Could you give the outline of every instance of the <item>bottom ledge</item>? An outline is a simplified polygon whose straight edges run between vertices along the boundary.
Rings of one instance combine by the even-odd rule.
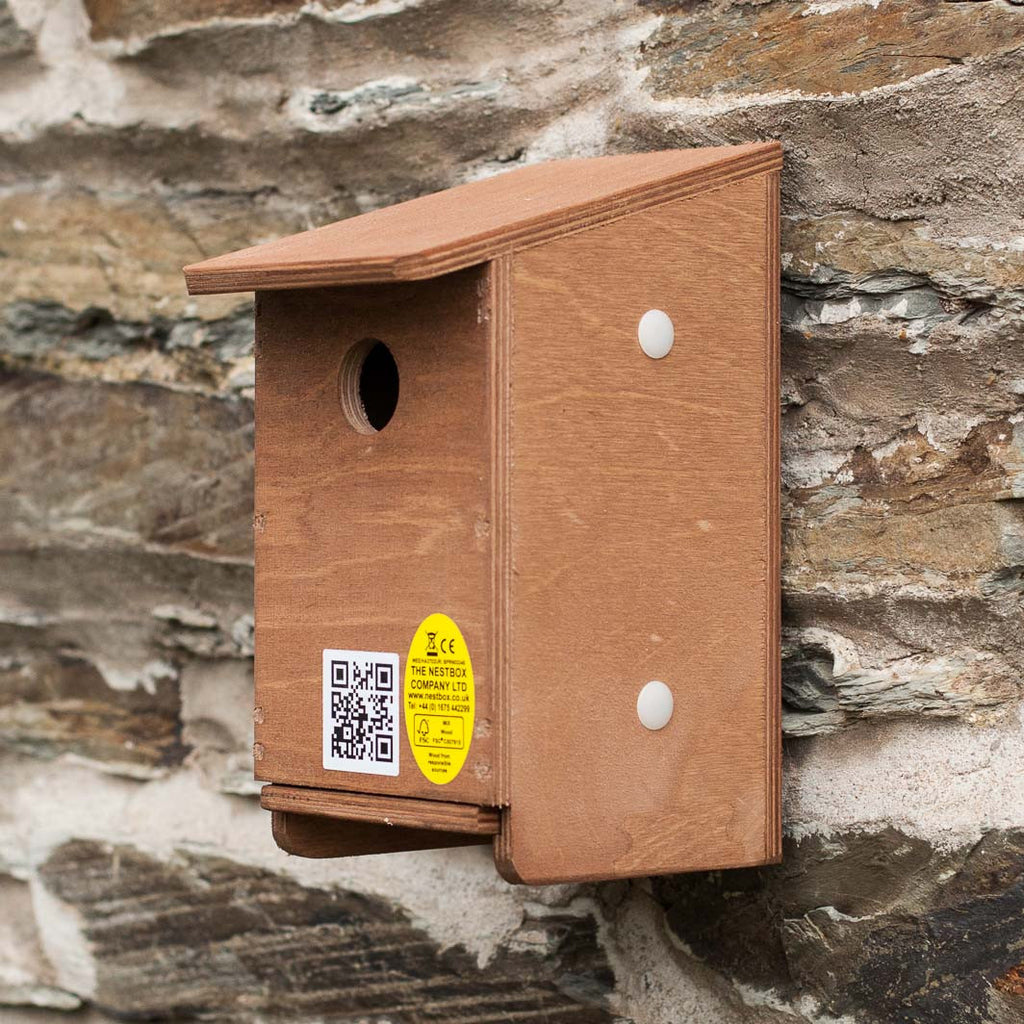
[[[336,858],[428,849],[490,844],[493,838],[489,835],[460,833],[359,821],[353,821],[275,810],[272,814],[272,832],[277,846],[289,854],[309,858]]]

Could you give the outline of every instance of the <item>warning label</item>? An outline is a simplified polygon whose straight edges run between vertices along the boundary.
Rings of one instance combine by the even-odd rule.
[[[444,614],[436,613],[427,617],[419,626],[412,640],[406,665],[404,688],[407,733],[418,767],[431,782],[443,786],[458,775],[466,759],[472,738],[475,709],[475,696],[471,660],[462,635],[454,621]]]

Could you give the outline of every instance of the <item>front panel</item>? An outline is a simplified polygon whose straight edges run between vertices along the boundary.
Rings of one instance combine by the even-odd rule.
[[[481,804],[495,804],[491,610],[490,348],[485,274],[478,267],[428,282],[260,293],[257,298],[256,491],[256,775],[263,780],[293,785]],[[398,390],[393,416],[376,432],[388,412],[392,372],[397,372]],[[472,670],[472,695],[467,694],[467,668]]]

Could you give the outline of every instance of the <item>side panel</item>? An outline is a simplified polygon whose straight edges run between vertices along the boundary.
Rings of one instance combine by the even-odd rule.
[[[779,857],[778,484],[777,177],[762,175],[518,253],[512,265],[513,334],[509,413],[511,435],[508,767],[511,799],[496,854],[505,875],[528,882],[633,876],[764,863]],[[637,344],[637,322],[651,308],[666,311],[675,323],[675,348],[661,361],[647,358]],[[674,693],[674,716],[661,731],[647,731],[637,719],[636,696],[649,680],[663,680]]]
[[[477,268],[424,283],[260,293],[257,305],[256,489],[256,771],[258,779],[293,785],[491,805],[495,804],[492,674],[490,351],[485,269]],[[325,770],[322,766],[321,651],[328,649],[397,653],[400,687],[411,640],[420,622],[435,611],[449,615],[462,630],[472,661],[476,691],[475,728],[466,762],[453,782],[437,786],[420,772],[409,744],[399,689],[399,776]],[[338,400],[339,369],[347,349],[369,337],[387,344],[399,370],[399,398],[393,418],[378,434],[361,434],[351,427]]]

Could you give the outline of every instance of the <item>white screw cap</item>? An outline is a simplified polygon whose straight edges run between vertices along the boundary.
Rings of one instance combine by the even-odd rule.
[[[660,359],[667,355],[673,346],[674,342],[674,326],[672,321],[666,313],[658,309],[651,309],[644,313],[638,324],[638,339],[641,348],[646,355],[654,359]]]
[[[637,714],[642,725],[649,730],[659,730],[667,725],[673,714],[674,702],[672,692],[664,682],[655,680],[647,683],[641,690],[637,699]]]

